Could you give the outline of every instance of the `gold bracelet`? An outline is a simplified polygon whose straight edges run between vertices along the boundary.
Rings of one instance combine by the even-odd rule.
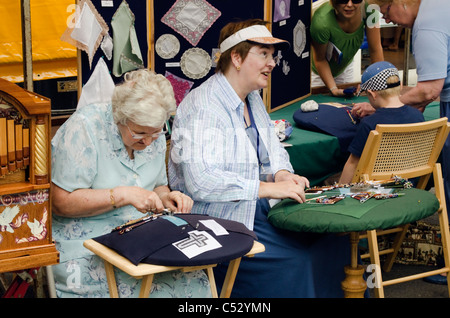
[[[334,86],[328,90],[331,92],[336,89],[337,89],[337,86]]]
[[[113,189],[110,189],[110,195],[111,205],[112,205],[115,210],[117,207],[115,204],[115,200],[113,192]]]

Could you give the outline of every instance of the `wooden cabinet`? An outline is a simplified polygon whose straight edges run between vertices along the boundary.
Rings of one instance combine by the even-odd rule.
[[[51,112],[51,104],[49,99],[23,89],[15,84],[0,78],[0,273],[50,265],[58,263],[59,254],[52,239],[51,224],[52,217],[51,212],[50,180],[51,164],[50,148],[51,124],[50,118]]]

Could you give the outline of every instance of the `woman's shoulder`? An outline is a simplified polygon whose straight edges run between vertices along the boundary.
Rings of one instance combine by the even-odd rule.
[[[102,132],[106,130],[107,123],[112,122],[112,115],[111,106],[108,104],[89,104],[91,105],[86,105],[81,108],[76,110],[57,131],[53,139],[55,140],[63,136],[72,135],[77,136],[77,138],[81,138],[81,132],[91,132],[91,134],[95,134],[98,132]]]
[[[318,8],[317,8],[313,15],[312,20],[313,23],[324,23],[329,24],[335,17],[334,10],[332,6],[329,2],[327,2],[323,4]]]
[[[104,118],[110,114],[111,114],[111,105],[107,103],[103,103],[99,104],[89,104],[77,109],[69,118],[66,122],[71,122],[73,121],[81,123],[81,121],[86,124],[93,121],[99,120],[100,118]]]
[[[179,109],[182,113],[186,112],[191,113],[194,111],[208,110],[214,112],[217,107],[221,107],[225,101],[230,101],[235,99],[235,93],[223,74],[219,73],[213,75],[199,86],[191,91],[183,100],[179,105]]]
[[[317,9],[314,14],[311,22],[310,33],[314,41],[321,43],[327,43],[331,35],[335,30],[339,28],[337,23],[336,18],[333,7],[329,3],[325,3]]]
[[[77,109],[74,113],[76,115],[87,117],[95,116],[96,115],[100,114],[104,114],[111,110],[111,104],[109,103],[96,103],[92,104],[88,104],[82,107]]]

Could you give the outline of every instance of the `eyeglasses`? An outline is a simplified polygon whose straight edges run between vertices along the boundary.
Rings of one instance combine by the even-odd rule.
[[[132,131],[128,126],[129,125],[125,125],[133,139],[138,140],[151,137],[153,139],[155,139],[161,136],[161,135],[165,135],[168,131],[167,130],[163,130],[157,133],[149,134],[137,134]]]
[[[339,4],[347,4],[350,0],[336,0],[336,3]],[[351,0],[354,5],[355,4],[359,4],[364,0]]]
[[[272,59],[274,62],[277,66],[280,61],[280,56],[275,56],[275,57],[270,54],[266,52],[257,53],[255,52],[250,51],[247,53],[251,53],[254,54],[258,56],[266,61],[266,63],[271,61]]]

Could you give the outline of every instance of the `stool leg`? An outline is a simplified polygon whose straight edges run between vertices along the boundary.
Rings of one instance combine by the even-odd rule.
[[[241,260],[241,258],[238,258],[231,261],[230,261],[221,291],[220,298],[228,298],[230,297],[233,286],[237,273]]]
[[[214,298],[218,298],[217,288],[216,285],[214,276],[213,269],[212,267],[208,267],[207,269],[206,267],[208,277],[209,279],[211,289],[212,297]]]
[[[151,275],[144,276],[142,280],[142,283],[140,291],[139,298],[148,298],[150,294],[154,274],[149,274]]]
[[[368,236],[368,239],[370,254],[371,263],[375,266],[375,270],[372,274],[375,278],[374,290],[376,298],[384,298],[384,289],[382,280],[381,267],[378,245],[376,230],[372,230],[367,232]]]
[[[110,296],[112,298],[119,298],[116,282],[114,273],[114,269],[111,263],[110,263],[105,260],[104,259],[105,270],[108,284]]]

